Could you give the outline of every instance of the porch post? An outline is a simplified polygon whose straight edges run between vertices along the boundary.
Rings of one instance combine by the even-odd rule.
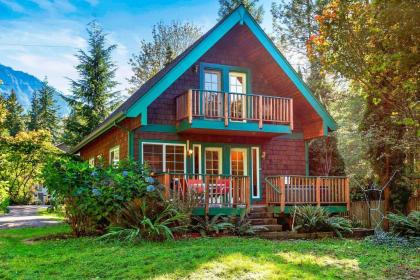
[[[170,175],[168,174],[164,174],[163,185],[164,183],[165,191],[165,197],[166,199],[170,199]]]
[[[317,206],[320,207],[321,203],[321,198],[320,189],[321,179],[320,177],[316,177],[316,198]]]
[[[224,95],[224,123],[227,128],[228,124],[228,106],[229,108],[228,101],[228,97],[229,97],[227,92],[225,92]]]
[[[259,112],[259,128],[261,129],[263,126],[263,98],[260,94],[259,99],[259,106],[258,104]]]
[[[281,212],[284,212],[285,208],[285,195],[286,197],[285,188],[285,177],[283,176],[281,177],[280,178],[280,204]]]
[[[246,209],[248,213],[249,211],[251,202],[250,195],[250,181],[248,176],[246,177],[245,178],[245,193],[246,205]]]
[[[190,89],[188,90],[187,99],[187,105],[188,121],[190,125],[192,122],[192,90]]]
[[[350,210],[350,196],[349,183],[349,179],[347,176],[345,179],[345,194],[346,198],[345,196],[347,210]]]
[[[207,218],[209,211],[209,183],[208,176],[204,175],[202,176],[204,176],[205,188],[205,206],[204,204],[205,211],[205,215]]]

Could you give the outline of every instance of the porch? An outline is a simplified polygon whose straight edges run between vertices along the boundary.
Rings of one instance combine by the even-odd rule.
[[[243,132],[258,132],[262,135],[267,134],[275,134],[290,133],[293,129],[293,99],[281,97],[242,93],[190,89],[176,98],[176,117],[178,124],[178,132],[200,132],[200,130],[218,130],[225,134]]]
[[[240,176],[216,174],[161,173],[155,177],[164,187],[164,194],[166,199],[177,200],[188,205],[192,208],[195,215],[213,215],[217,214],[238,215],[244,211],[248,212],[253,204],[251,197],[251,185],[249,176]],[[275,213],[291,213],[293,206],[310,204],[325,207],[327,211],[334,212],[344,212],[348,210],[350,206],[350,197],[348,181],[348,177],[322,177],[300,176],[270,176],[265,179],[265,198],[257,205],[273,207]]]

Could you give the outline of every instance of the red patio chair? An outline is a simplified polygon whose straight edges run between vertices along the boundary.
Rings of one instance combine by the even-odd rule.
[[[188,179],[187,181],[187,185],[188,191],[192,191],[191,190],[197,193],[203,193],[204,191],[204,185],[203,180],[199,179]]]

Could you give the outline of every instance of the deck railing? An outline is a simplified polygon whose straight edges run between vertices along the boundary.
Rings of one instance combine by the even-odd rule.
[[[251,94],[231,93],[216,91],[194,90],[188,90],[187,92],[177,97],[176,101],[177,111],[177,120],[180,121],[186,119],[192,124],[193,118],[202,117],[209,119],[223,119],[227,127],[230,121],[254,121],[259,123],[259,127],[263,128],[263,123],[289,124],[293,130],[293,100],[288,98]]]
[[[266,183],[266,199],[268,204],[281,206],[282,211],[286,205],[296,205],[311,204],[320,206],[323,205],[332,205],[345,204],[348,210],[350,206],[349,181],[347,177],[324,177],[302,176],[270,176],[265,179]]]
[[[175,199],[189,203],[193,206],[198,207],[203,207],[207,214],[210,207],[241,207],[249,209],[250,205],[250,193],[249,176],[220,175],[204,174],[165,173],[156,175],[156,179],[165,187],[164,193],[167,200]]]

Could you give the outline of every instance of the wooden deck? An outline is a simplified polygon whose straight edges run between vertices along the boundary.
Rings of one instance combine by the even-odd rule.
[[[224,121],[225,126],[228,126],[230,121],[243,121],[258,122],[259,128],[263,128],[265,123],[276,124],[283,124],[290,125],[291,130],[293,130],[293,99],[280,97],[251,94],[233,93],[214,91],[195,90],[191,89],[184,94],[177,97],[176,101],[177,121],[181,121],[187,119],[190,124],[192,123],[194,118],[217,119]]]
[[[310,204],[320,206],[345,205],[348,211],[350,204],[349,179],[346,177],[323,177],[301,176],[270,176],[266,178],[266,201],[268,205],[280,206],[281,212],[283,212],[287,206],[296,205],[303,205]]]
[[[164,194],[167,200],[177,200],[188,205],[201,215],[216,213],[236,213],[236,210],[249,210],[251,206],[250,183],[248,176],[243,176],[200,174],[170,173],[157,174],[156,178],[165,187]],[[266,188],[265,204],[269,206],[273,206],[277,208],[279,213],[289,213],[292,206],[297,205],[315,205],[332,209],[339,207],[340,209],[349,210],[350,204],[349,182],[347,177],[319,177],[297,176],[270,176],[266,178]]]

